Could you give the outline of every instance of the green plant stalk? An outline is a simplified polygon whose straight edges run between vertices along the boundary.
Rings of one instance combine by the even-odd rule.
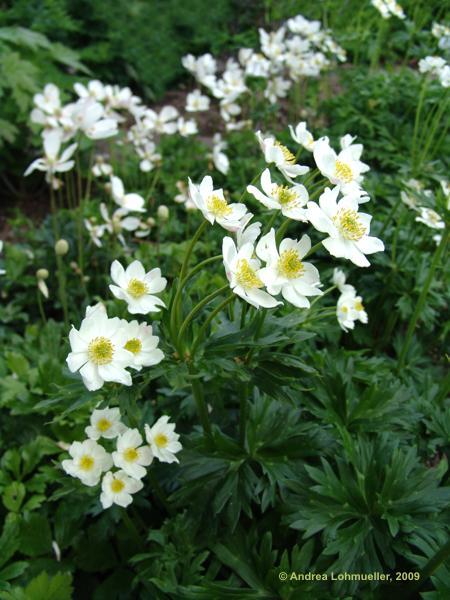
[[[248,397],[249,389],[248,382],[244,382],[241,387],[239,391],[240,402],[239,407],[239,438],[241,446],[245,447],[246,427],[248,416]]]
[[[381,237],[390,223],[394,217],[401,203],[401,197],[399,197],[392,207],[385,221],[379,234],[380,238]]]
[[[260,177],[262,174],[263,170],[262,170],[253,178],[249,185],[254,185]],[[247,187],[249,186],[245,186],[244,190],[239,198],[238,203],[241,203],[244,197],[248,192],[247,191]]]
[[[278,230],[276,234],[276,240],[278,244],[282,240],[285,233],[291,223],[291,219],[287,218],[282,224]]]
[[[150,468],[147,473],[148,478],[149,482],[153,489],[154,494],[157,498],[166,511],[170,516],[173,516],[174,510],[169,501],[164,491],[160,485],[157,479],[154,475]]]
[[[63,311],[64,321],[65,326],[67,331],[69,327],[68,306],[66,288],[66,279],[64,269],[63,261],[61,256],[56,255],[57,270],[58,285],[59,295]]]
[[[405,359],[410,346],[413,334],[422,311],[436,270],[448,240],[450,228],[447,226],[443,232],[441,241],[436,250],[432,261],[428,275],[424,284],[413,314],[409,322],[404,343],[398,362],[398,372],[402,369],[405,363]]]
[[[135,525],[132,521],[130,517],[127,512],[127,509],[123,509],[122,514],[122,519],[124,524],[128,530],[131,536],[139,547],[143,547],[143,542]]]
[[[204,323],[201,327],[192,345],[190,350],[191,360],[193,359],[196,353],[204,333],[211,322],[215,317],[227,304],[233,300],[235,296],[232,292],[227,298],[222,301],[211,313],[207,318]]]
[[[41,318],[44,325],[48,322],[46,318],[42,300],[42,296],[40,291],[38,287],[36,291],[37,293],[37,302]]]
[[[322,245],[322,241],[317,243],[313,246],[311,248],[303,258],[304,259],[308,258],[310,256],[316,252]]]
[[[192,392],[198,414],[203,430],[208,446],[212,444],[212,429],[207,405],[203,394],[203,390],[198,380],[192,378],[191,383]],[[195,375],[195,370],[189,365],[189,371],[191,375]]]
[[[226,284],[213,292],[204,298],[196,305],[192,309],[184,320],[180,328],[177,344],[181,346],[183,338],[187,328],[191,322],[195,317],[202,309],[205,306],[228,289],[230,284]]]
[[[264,231],[263,235],[266,235],[270,230],[274,224],[275,221],[278,215],[278,210],[276,209],[275,208],[274,213],[269,220],[269,221]]]
[[[432,123],[428,129],[428,132],[422,153],[420,154],[420,158],[416,167],[418,169],[420,168],[426,158],[431,145],[433,143],[436,131],[440,124],[441,119],[447,108],[447,93],[443,100],[440,104],[436,112],[433,117]]]
[[[424,101],[425,96],[428,85],[428,78],[424,77],[422,84],[417,107],[416,111],[412,142],[411,147],[412,154],[411,155],[411,160],[414,171],[415,159],[417,151],[416,146],[420,119]]]

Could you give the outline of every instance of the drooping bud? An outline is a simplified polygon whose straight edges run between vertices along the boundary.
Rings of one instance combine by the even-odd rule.
[[[169,218],[169,210],[167,206],[165,205],[160,205],[157,210],[157,215],[159,220],[164,222],[168,220]]]
[[[55,253],[60,256],[64,256],[69,250],[69,245],[66,239],[60,239],[56,242],[55,247]]]
[[[47,269],[43,268],[41,268],[36,271],[36,277],[39,279],[44,280],[48,278],[49,277],[49,273]]]

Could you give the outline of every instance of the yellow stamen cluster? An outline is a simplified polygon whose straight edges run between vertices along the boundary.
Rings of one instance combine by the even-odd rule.
[[[303,274],[304,270],[304,266],[300,259],[297,251],[293,248],[286,250],[281,253],[277,264],[278,270],[281,275],[290,279],[296,278]]]
[[[206,206],[209,211],[217,218],[223,217],[227,216],[232,213],[232,209],[228,205],[227,201],[223,198],[216,195],[210,195],[206,201]]]
[[[126,449],[123,453],[124,459],[128,462],[135,462],[138,458],[139,454],[137,450],[135,448],[131,447]]]
[[[142,342],[137,338],[133,338],[129,340],[125,344],[124,348],[135,355],[140,353],[142,349]]]
[[[102,418],[98,420],[97,425],[96,425],[98,430],[102,432],[109,430],[112,424],[109,420],[105,418]]]
[[[117,493],[121,492],[124,489],[125,485],[120,479],[114,478],[111,483],[111,488],[112,492]]]
[[[94,460],[91,456],[87,455],[82,455],[79,462],[79,468],[84,471],[90,471],[94,466]]]
[[[364,307],[361,301],[359,300],[357,300],[354,306],[357,311],[363,311],[364,309]]]
[[[341,180],[346,183],[350,183],[353,179],[353,174],[350,166],[340,160],[336,160],[335,166],[336,174],[337,178]]]
[[[236,273],[236,279],[239,285],[240,285],[244,288],[259,288],[263,287],[263,283],[257,276],[255,272],[251,267],[246,259],[242,259],[238,261]]]
[[[104,365],[109,364],[112,360],[114,352],[114,346],[108,338],[102,337],[95,337],[89,344],[88,349],[88,354],[89,360],[93,363],[97,365]]]
[[[127,289],[128,294],[134,299],[138,299],[147,293],[148,287],[146,283],[138,279],[134,278],[129,281]]]
[[[343,237],[348,240],[357,241],[361,239],[365,233],[366,230],[359,217],[357,211],[350,209],[340,209],[333,219],[333,221]]]
[[[154,440],[155,444],[160,448],[165,448],[168,444],[168,440],[167,436],[163,433],[159,433],[155,435]]]
[[[282,151],[285,162],[291,164],[295,164],[296,162],[296,158],[294,154],[285,146],[284,145],[277,141],[276,140],[275,145]]]
[[[275,193],[277,198],[281,205],[285,207],[290,205],[292,207],[299,204],[298,199],[298,194],[292,189],[287,186],[280,186],[276,185]]]

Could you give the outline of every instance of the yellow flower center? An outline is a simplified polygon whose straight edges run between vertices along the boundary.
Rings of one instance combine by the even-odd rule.
[[[112,360],[114,352],[114,347],[110,340],[104,337],[95,337],[90,343],[88,347],[88,354],[89,360],[93,363],[97,365],[104,365],[109,364]]]
[[[359,311],[363,311],[364,309],[364,307],[361,301],[359,300],[357,300],[354,305],[356,310]]]
[[[278,270],[281,275],[291,279],[299,277],[304,271],[304,267],[299,257],[298,253],[295,249],[291,248],[282,252],[278,261]]]
[[[361,239],[365,233],[365,227],[361,222],[357,212],[352,209],[340,209],[333,219],[333,221],[343,237],[348,240],[357,241]]]
[[[342,306],[341,308],[341,312],[346,313],[348,312],[348,307],[346,306]]]
[[[223,198],[216,195],[210,195],[206,201],[206,205],[208,210],[216,217],[224,217],[229,215],[233,211],[228,205],[227,201]]]
[[[291,164],[295,164],[296,160],[295,156],[287,147],[280,143],[280,142],[276,141],[275,144],[278,148],[282,151],[284,160],[287,163]]]
[[[129,340],[125,344],[124,348],[135,355],[140,353],[142,349],[142,342],[137,338],[133,338]]]
[[[117,493],[121,492],[124,489],[125,485],[120,479],[114,478],[111,483],[111,488],[112,492]]]
[[[135,462],[138,458],[139,454],[137,450],[135,448],[131,447],[126,449],[123,453],[124,459],[128,462]]]
[[[129,283],[127,289],[128,294],[134,298],[134,299],[138,299],[147,293],[148,288],[146,283],[138,279],[132,278]]]
[[[257,276],[255,272],[251,267],[246,259],[240,259],[237,264],[236,277],[238,284],[245,288],[259,288],[263,287],[263,283]]]
[[[112,424],[109,420],[105,418],[101,418],[97,423],[97,429],[102,432],[109,430]]]
[[[280,186],[276,185],[275,193],[279,201],[282,206],[289,206],[287,205],[295,206],[298,202],[298,194],[292,189],[287,186]]]
[[[162,448],[166,447],[168,443],[168,439],[166,435],[163,433],[159,433],[155,435],[154,440],[155,444],[160,448]]]
[[[79,468],[84,471],[90,471],[94,466],[94,459],[89,455],[82,455],[79,462]]]
[[[337,159],[335,165],[336,174],[337,178],[341,180],[346,183],[353,181],[353,176],[351,168],[345,163]]]

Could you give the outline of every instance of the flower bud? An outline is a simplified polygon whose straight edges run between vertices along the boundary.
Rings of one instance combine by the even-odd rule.
[[[169,210],[167,206],[165,205],[160,205],[157,210],[157,215],[159,220],[163,221],[167,221],[169,218]]]
[[[156,223],[154,218],[153,217],[149,217],[146,221],[149,227],[153,227]]]
[[[56,242],[55,247],[55,253],[60,256],[67,254],[69,247],[67,240],[63,239],[61,239]]]
[[[44,280],[48,278],[49,277],[49,273],[47,269],[43,268],[36,270],[36,277],[39,279]]]

